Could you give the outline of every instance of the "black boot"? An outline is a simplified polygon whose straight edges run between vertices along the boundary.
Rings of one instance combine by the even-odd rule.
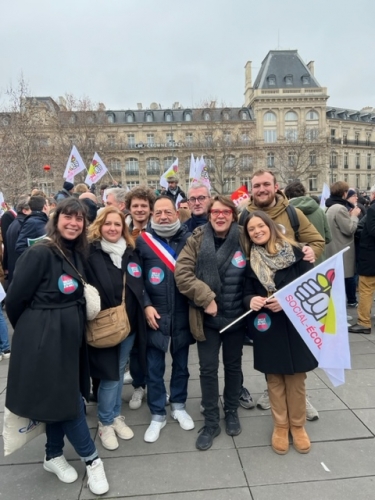
[[[203,426],[205,427],[202,428],[198,431],[199,435],[196,442],[196,448],[199,450],[203,451],[207,450],[211,447],[213,443],[213,439],[219,435],[222,429],[218,426],[214,427]]]
[[[242,431],[242,430],[238,415],[237,410],[226,410],[225,412],[226,428],[226,433],[230,436],[235,436],[239,435]]]

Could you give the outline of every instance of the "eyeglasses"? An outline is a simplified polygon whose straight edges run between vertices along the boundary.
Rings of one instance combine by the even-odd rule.
[[[209,198],[209,196],[205,196],[201,195],[202,196],[195,197],[191,197],[187,200],[189,203],[193,203],[193,204],[197,202],[198,201],[199,203],[203,203],[206,198]]]
[[[214,209],[210,211],[210,212],[213,217],[218,217],[220,214],[224,216],[224,217],[228,217],[233,214],[232,210],[228,209],[224,209],[222,210],[218,209]]]

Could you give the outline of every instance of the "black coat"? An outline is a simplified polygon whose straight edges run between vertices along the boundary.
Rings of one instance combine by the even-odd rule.
[[[144,293],[144,282],[140,259],[137,251],[128,246],[122,258],[122,271],[126,273],[125,304],[131,327],[131,334],[136,334],[141,364],[146,372],[146,325],[143,305]],[[103,310],[120,305],[121,301],[116,301],[114,289],[105,260],[105,256],[98,241],[90,244],[90,253],[87,261],[86,274],[89,283],[96,287],[101,297],[101,309]],[[88,345],[90,368],[91,377],[106,380],[119,380],[120,345],[108,348],[96,348]]]
[[[357,271],[358,275],[367,276],[375,276],[375,200],[371,202],[371,203],[367,211],[366,220],[360,237],[359,246],[359,250],[358,267]]]
[[[175,194],[170,191],[169,188],[166,191],[165,196],[167,196],[173,200],[174,204],[176,203],[178,197],[181,196],[183,199],[187,197],[186,196],[179,186],[177,186],[177,189]]]
[[[8,271],[8,283],[9,285],[13,277],[14,270],[17,258],[15,250],[16,243],[23,223],[27,216],[26,214],[20,213],[10,225],[6,234],[6,238],[4,242],[4,257],[3,259],[4,263],[3,267]]]
[[[46,225],[48,221],[48,217],[46,213],[39,211],[34,211],[26,217],[22,225],[16,244],[15,248],[17,259],[30,245],[29,241],[46,235]]]
[[[260,311],[248,314],[248,327],[253,334],[254,348],[254,368],[262,373],[275,374],[290,374],[306,372],[316,368],[318,364],[315,358],[286,315],[284,311],[275,313],[263,307]],[[276,272],[274,280],[277,290],[279,290],[314,267],[307,261],[302,260],[303,256],[302,252],[294,247],[296,262],[287,268]],[[244,305],[248,309],[252,297],[257,296],[267,297],[267,293],[247,261],[244,298]],[[263,315],[262,324],[269,325],[268,329],[259,331],[256,327],[259,315]]]
[[[144,307],[152,305],[161,317],[158,321],[159,329],[155,331],[147,326],[147,335],[148,345],[153,346],[167,353],[170,337],[172,340],[172,351],[175,352],[184,347],[195,342],[190,332],[188,304],[187,298],[180,293],[177,288],[175,283],[174,274],[162,261],[147,244],[141,236],[138,236],[136,244],[142,258],[145,284],[145,294]],[[168,243],[178,255],[184,246],[186,241],[190,234],[183,225],[171,239],[170,238]],[[151,234],[167,243],[163,238],[159,238],[152,229]],[[153,270],[157,279],[151,278]]]
[[[89,393],[89,371],[86,344],[84,338],[85,312],[85,303],[82,284],[76,272],[66,261],[57,250],[42,242],[29,248],[17,261],[14,275],[6,299],[6,308],[9,320],[14,328],[6,397],[6,406],[17,415],[45,422],[56,422],[74,419],[79,415],[79,402],[80,392],[87,400]],[[83,275],[83,264],[77,252],[75,266]]]

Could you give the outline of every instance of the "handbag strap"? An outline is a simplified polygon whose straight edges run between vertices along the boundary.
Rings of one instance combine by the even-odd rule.
[[[81,274],[76,267],[67,257],[61,248],[56,244],[58,243],[54,243],[54,244],[56,247],[61,253],[64,258],[74,270],[75,270],[79,277],[83,285],[87,285],[87,282],[86,282]]]

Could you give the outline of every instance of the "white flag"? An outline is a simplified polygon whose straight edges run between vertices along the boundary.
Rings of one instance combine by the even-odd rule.
[[[89,168],[85,181],[85,183],[89,185],[90,186],[95,183],[99,181],[105,174],[108,170],[104,163],[96,152],[95,152],[94,156]]]
[[[69,181],[73,183],[75,175],[86,169],[86,167],[76,147],[77,146],[73,146],[68,160],[66,166],[65,172],[64,173],[63,178]]]
[[[196,168],[196,175],[199,181],[205,184],[210,192],[211,186],[207,167],[204,159],[202,155],[201,157]]]
[[[198,180],[196,177],[196,163],[197,163],[194,157],[193,153],[191,153],[190,169],[189,176],[189,185],[190,185]]]
[[[351,369],[346,306],[343,261],[343,251],[336,254],[274,294],[288,317],[318,362],[320,368],[324,370],[335,387],[345,382],[344,369]]]
[[[325,206],[326,198],[327,200],[330,196],[330,190],[329,186],[325,183],[324,183],[320,202],[320,206],[324,211],[326,208],[326,204]]]
[[[168,189],[168,178],[174,176],[176,176],[178,171],[178,158],[176,158],[176,159],[166,172],[163,173],[160,179],[160,185],[166,189]]]
[[[176,200],[175,205],[175,206],[178,211],[179,205],[179,204],[183,198],[181,195],[181,193],[179,193]]]

